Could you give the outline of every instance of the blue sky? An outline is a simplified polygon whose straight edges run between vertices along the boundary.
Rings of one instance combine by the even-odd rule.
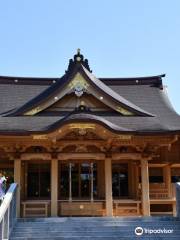
[[[166,73],[164,84],[168,86],[169,95],[174,107],[180,114],[180,7],[180,0],[152,0],[148,1],[142,0],[32,0],[28,1],[24,0],[8,0],[4,1],[0,0],[0,75],[21,76],[57,77],[62,75],[67,67],[68,61],[75,53],[77,48],[81,48],[81,52],[89,59],[90,66],[96,76],[107,77],[112,77],[145,76]]]

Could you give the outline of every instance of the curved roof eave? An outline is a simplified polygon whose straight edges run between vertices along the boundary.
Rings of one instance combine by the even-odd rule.
[[[44,131],[51,132],[55,130],[63,125],[68,123],[71,122],[94,122],[98,123],[106,128],[107,128],[112,131],[119,132],[131,132],[134,130],[130,129],[124,128],[117,125],[99,116],[94,115],[86,113],[80,113],[78,114],[74,114],[60,120],[49,126],[44,129]]]
[[[143,135],[155,135],[176,134],[180,134],[180,129],[171,130],[166,129],[158,130],[150,130],[146,129],[142,130],[133,130],[135,129],[121,127],[99,116],[94,115],[86,113],[78,113],[80,114],[76,114],[70,115],[65,118],[61,119],[50,125],[44,128],[37,130],[21,130],[17,129],[6,131],[8,130],[0,130],[0,135],[7,136],[14,136],[30,136],[34,134],[48,134],[55,131],[60,128],[67,124],[74,123],[96,123],[117,134],[122,134]]]
[[[141,76],[126,77],[97,77],[101,80],[109,80],[107,79],[116,80],[136,80],[140,79],[142,80],[143,78],[144,80],[147,79],[147,80],[150,79],[154,79],[161,78],[166,76],[166,74],[158,74],[160,75],[147,76],[143,76],[139,77]]]
[[[154,115],[146,111],[145,111],[129,101],[123,97],[118,94],[101,81],[97,78],[91,73],[82,65],[82,68],[84,72],[88,77],[95,85],[97,87],[101,89],[101,91],[105,93],[116,101],[120,104],[122,104],[126,107],[131,110],[135,110],[137,113],[142,114],[147,116],[151,116],[153,117]]]
[[[140,108],[134,104],[118,94],[100,80],[97,78],[90,72],[81,64],[78,64],[70,74],[66,74],[59,79],[55,84],[46,89],[41,93],[17,109],[11,111],[4,115],[5,116],[15,116],[20,115],[35,108],[40,104],[44,102],[55,94],[65,85],[69,83],[69,82],[77,72],[81,72],[87,80],[88,80],[104,93],[107,95],[119,104],[123,106],[129,110],[137,114],[145,116],[151,116],[153,117],[154,115]]]

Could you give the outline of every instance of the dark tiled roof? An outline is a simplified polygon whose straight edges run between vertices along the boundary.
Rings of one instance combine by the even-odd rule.
[[[168,98],[166,91],[150,85],[138,85],[124,86],[119,86],[115,85],[111,86],[112,89],[125,98],[132,102],[138,106],[155,115],[155,117],[139,117],[131,116],[127,117],[123,116],[110,116],[104,115],[99,118],[109,121],[106,122],[109,127],[120,131],[151,132],[155,132],[180,131],[180,117],[174,110]],[[57,122],[61,121],[60,124],[65,122],[64,116],[32,116],[10,117],[4,117],[0,116],[0,131],[2,132],[15,131],[13,132],[26,131],[43,131],[49,129],[51,125]],[[18,85],[12,84],[14,85],[0,85],[0,95],[2,96],[0,100],[1,110],[3,111],[7,111],[20,105],[45,89],[41,86],[34,86]],[[74,120],[79,118],[81,120],[88,120],[88,116],[92,120],[93,116],[89,114],[84,115],[80,115],[76,114]],[[71,118],[66,119],[66,121],[73,121],[72,115]]]
[[[121,94],[117,94],[116,91],[115,91],[108,86],[97,78],[83,66],[82,67],[83,69],[86,74],[96,86],[97,87],[101,89],[101,90],[110,96],[116,101],[122,104],[130,109],[132,109],[136,111],[138,113],[152,116],[152,114],[148,112],[143,110],[143,108],[140,108],[133,103],[128,100],[120,95]]]
[[[81,121],[87,121],[97,122],[115,131],[123,132],[148,133],[158,133],[180,131],[180,117],[174,110],[169,100],[166,92],[166,88],[163,88],[161,78],[165,76],[163,75],[139,78],[118,78],[114,79],[108,78],[102,78],[98,79],[91,74],[85,67],[89,65],[86,61],[81,67],[85,73],[92,81],[95,85],[128,107],[144,113],[144,116],[126,116],[110,115],[106,113],[98,115],[98,113],[86,112],[76,112],[60,114],[60,116],[7,116],[0,116],[0,131],[2,134],[15,133],[30,134],[33,132],[39,132],[50,131],[68,122]],[[51,94],[58,89],[58,92],[66,82],[73,68],[73,64],[72,60],[71,63],[66,74],[61,78],[55,78],[40,79],[34,78],[19,78],[18,83],[15,77],[0,77],[0,113],[17,111],[15,110],[24,107],[25,108],[42,101]],[[52,82],[56,79],[56,83]]]
[[[120,105],[141,116],[152,116],[152,114],[137,106],[133,103],[129,101],[114,91],[108,86],[100,80],[93,75],[90,71],[83,66],[83,64],[77,64],[74,68],[70,73],[66,74],[61,78],[54,84],[29,101],[26,102],[22,105],[16,109],[14,109],[7,115],[14,116],[21,115],[28,111],[29,111],[35,108],[40,104],[46,101],[51,98],[54,98],[58,92],[62,91],[64,86],[68,84],[75,75],[79,72],[93,85],[102,92],[109,96],[111,98]]]
[[[111,86],[111,88],[122,96],[136,104],[146,110],[153,113],[157,117],[138,117],[112,116],[104,115],[103,117],[89,114],[78,114],[70,115],[68,118],[64,116],[32,116],[10,117],[0,117],[0,132],[12,132],[42,131],[46,130],[51,129],[51,125],[56,124],[62,124],[68,121],[75,121],[79,120],[88,121],[89,118],[93,121],[98,120],[104,124],[115,130],[123,131],[146,132],[155,132],[180,131],[180,117],[174,110],[168,99],[168,97],[165,90],[162,90],[156,87],[152,87],[149,85],[136,85],[132,86]],[[0,87],[0,93],[3,98],[1,98],[1,109],[8,110],[22,103],[27,99],[31,98],[34,94],[34,92],[38,93],[42,90],[42,87],[37,89],[37,86],[29,86],[24,87],[23,85],[19,86],[13,85],[14,86],[8,85],[1,86]]]
[[[138,117],[104,116],[98,116],[94,114],[86,113],[76,113],[66,116],[37,116],[33,117],[33,116],[9,117],[0,117],[0,133],[23,133],[44,132],[48,132],[53,130],[61,126],[66,123],[75,122],[79,121],[82,122],[96,122],[100,124],[105,126],[114,131],[120,132],[124,132],[149,133],[158,133],[180,131],[179,117],[172,119],[172,124],[166,122],[169,121],[163,121],[156,117]]]
[[[26,102],[33,98],[41,92],[45,90],[47,87],[48,86],[36,85],[17,85],[17,84],[13,82],[12,84],[0,84],[0,113],[2,113],[11,110],[20,106]]]

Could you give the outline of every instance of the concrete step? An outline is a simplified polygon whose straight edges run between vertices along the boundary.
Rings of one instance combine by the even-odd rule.
[[[57,237],[38,237],[29,237],[31,238],[17,237],[18,238],[14,237],[10,238],[10,240],[38,240],[42,239],[49,240],[132,240],[136,239],[141,240],[178,240],[180,239],[179,236],[173,237],[175,236],[169,237],[152,237],[154,236],[148,237],[134,237],[136,236],[128,237],[130,236],[122,237],[104,237],[98,236],[100,237],[94,237],[92,238],[88,236],[80,237],[76,236],[72,237],[61,237],[55,236]]]
[[[141,217],[61,217],[43,218],[20,218],[19,217],[18,222],[52,222],[65,222],[69,221],[74,222],[87,222],[88,219],[88,223],[93,222],[98,222],[98,223],[107,221],[108,222],[116,222],[120,221],[120,222],[124,221],[128,222],[129,221],[140,221],[145,222],[154,221],[152,222],[159,221],[180,221],[178,218],[169,216],[153,217],[143,217],[139,216]]]
[[[137,239],[141,240],[145,239],[168,240],[180,240],[180,219],[168,217],[146,218],[107,218],[86,218],[48,218],[18,219],[16,224],[11,235],[10,240],[41,239],[47,239],[51,240],[55,239],[78,240],[111,240],[126,240]],[[143,228],[144,232],[148,229],[172,229],[174,233],[145,233],[139,237],[135,233],[135,228],[139,226]]]

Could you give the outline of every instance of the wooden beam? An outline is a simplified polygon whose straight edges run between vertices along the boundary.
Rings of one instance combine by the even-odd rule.
[[[173,163],[169,166],[172,168],[180,168],[180,163]]]
[[[168,165],[168,163],[152,163],[148,164],[148,167],[151,168],[151,167],[154,168],[158,168],[156,167],[160,168],[164,167]]]
[[[141,162],[141,174],[142,190],[142,207],[143,215],[146,216],[150,216],[150,207],[149,190],[149,178],[148,165],[148,161],[144,159],[142,159]]]
[[[105,191],[106,201],[106,215],[110,217],[113,216],[113,208],[112,191],[112,165],[111,158],[106,158],[105,161],[105,189],[106,193]]]
[[[51,162],[51,217],[57,217],[58,215],[58,159],[52,159]]]
[[[15,159],[14,162],[14,182],[18,184],[17,192],[16,207],[16,212],[18,219],[20,216],[20,208],[21,200],[20,196],[21,186],[21,160],[19,159]]]
[[[124,160],[122,159],[127,160],[138,160],[142,158],[142,154],[140,153],[113,153],[112,156],[112,160]]]
[[[22,153],[21,156],[21,160],[34,160],[32,159],[38,160],[36,159],[45,160],[51,160],[51,158],[52,158],[50,153]]]
[[[62,146],[62,148],[67,147],[65,146],[80,144],[85,145],[89,145],[104,146],[107,142],[104,140],[98,140],[94,139],[93,141],[91,140],[77,140],[79,139],[73,140],[69,140],[63,139],[65,140],[58,140],[57,144],[56,142],[57,146]]]
[[[105,154],[103,153],[59,153],[58,155],[58,159],[61,160],[83,160],[88,159],[97,160],[101,160],[105,159]]]

